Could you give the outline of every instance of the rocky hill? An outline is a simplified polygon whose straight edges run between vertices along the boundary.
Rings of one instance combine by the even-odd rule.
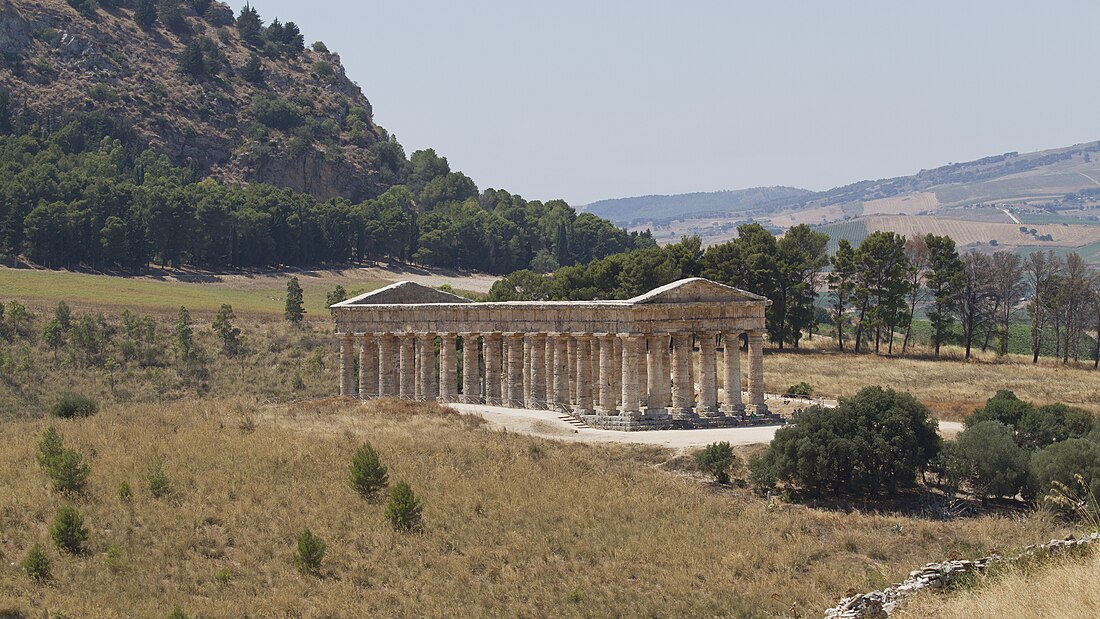
[[[101,110],[128,123],[134,132],[154,149],[168,155],[173,162],[226,181],[257,181],[280,185],[324,199],[341,196],[356,200],[377,195],[391,185],[396,162],[387,132],[373,122],[371,105],[358,86],[346,77],[338,54],[329,52],[323,44],[306,45],[296,26],[273,19],[256,33],[238,28],[234,13],[227,4],[202,0],[0,0],[0,85],[9,89],[14,106],[28,106],[36,115],[49,117],[76,110]]]

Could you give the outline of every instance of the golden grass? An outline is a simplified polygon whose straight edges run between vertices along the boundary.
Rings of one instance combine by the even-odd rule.
[[[1091,369],[1091,365],[1063,366],[1054,359],[1042,359],[1034,366],[1029,359],[1019,355],[1009,355],[1000,358],[991,353],[981,353],[969,362],[962,359],[959,351],[952,348],[944,349],[942,359],[882,356],[871,354],[840,353],[834,349],[835,341],[815,337],[814,348],[800,352],[769,350],[764,362],[766,387],[770,391],[781,391],[801,381],[809,382],[820,397],[850,396],[866,385],[881,385],[909,392],[929,407],[938,418],[956,421],[979,407],[999,389],[1010,389],[1023,399],[1040,404],[1060,402],[1084,408],[1100,415],[1100,372]]]
[[[86,555],[66,557],[49,547],[55,577],[50,585],[35,584],[16,567],[34,542],[49,546],[47,530],[58,508],[73,501],[51,492],[44,474],[34,463],[35,444],[48,422],[28,419],[0,422],[0,594],[0,609],[104,618],[164,616],[177,604],[191,616],[797,616],[814,617],[849,589],[865,590],[899,580],[915,565],[947,556],[976,556],[996,548],[1009,549],[1059,534],[1048,520],[987,517],[943,523],[896,516],[820,512],[793,505],[771,510],[766,501],[740,491],[717,492],[697,478],[663,471],[659,464],[671,454],[658,449],[556,443],[487,429],[476,418],[462,417],[433,406],[385,401],[364,404],[334,399],[264,408],[243,400],[189,401],[155,405],[110,405],[93,418],[57,423],[67,443],[87,456],[93,469],[87,496],[75,500],[91,532]],[[390,481],[407,480],[424,502],[425,532],[398,535],[383,522],[381,505],[365,503],[347,485],[347,468],[353,450],[368,438],[390,468]],[[290,563],[296,537],[305,526],[326,540],[329,551],[320,577],[300,575]],[[163,456],[175,489],[170,499],[154,500],[142,484],[143,470]],[[105,553],[112,544],[122,548],[121,567],[112,572]],[[135,488],[132,503],[121,501],[117,490],[123,481]],[[214,577],[227,569],[228,584]]]
[[[929,593],[916,597],[896,615],[900,618],[988,618],[1005,619],[1042,617],[1047,618],[1083,618],[1100,616],[1100,589],[1094,585],[1100,580],[1100,552],[1095,550],[1086,557],[1067,557],[1050,564],[1028,570],[1016,570],[980,579],[976,587],[949,594]]]

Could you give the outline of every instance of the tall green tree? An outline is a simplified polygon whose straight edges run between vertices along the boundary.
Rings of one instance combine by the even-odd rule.
[[[181,306],[178,311],[177,320],[175,327],[175,343],[177,353],[180,359],[186,363],[195,359],[196,355],[196,351],[193,339],[193,332],[192,321],[189,312],[185,306]]]
[[[844,351],[844,327],[848,320],[847,314],[857,282],[858,274],[854,250],[847,239],[839,239],[838,248],[831,260],[833,270],[828,274],[827,279],[832,298],[832,317],[835,324],[838,349]]]
[[[909,267],[904,248],[904,238],[892,232],[877,231],[866,237],[855,251],[857,281],[853,294],[853,301],[858,314],[856,329],[855,351],[859,352],[863,335],[874,333],[876,353],[882,340],[883,329],[889,334],[891,345],[894,331],[904,312],[907,283],[905,275]]]
[[[240,351],[241,346],[240,339],[241,330],[232,324],[235,317],[231,304],[222,304],[212,324],[212,328],[221,341],[222,345],[221,351],[223,355],[231,357],[237,355]]]
[[[781,298],[784,309],[783,313],[776,315],[777,324],[773,328],[773,341],[777,341],[781,349],[788,342],[797,349],[803,330],[812,330],[818,272],[829,262],[826,249],[829,238],[826,234],[814,231],[803,223],[789,229],[776,243],[778,268],[777,287],[777,296]]]
[[[938,236],[930,233],[925,236],[925,242],[928,248],[928,272],[925,278],[925,283],[932,298],[932,305],[927,313],[931,326],[931,337],[936,356],[939,356],[942,344],[946,342],[954,321],[957,304],[956,296],[964,281],[963,265],[956,251],[954,240],[947,236]]]
[[[255,46],[262,45],[263,41],[263,25],[258,11],[247,3],[242,8],[236,20],[237,29],[242,39],[246,42]]]
[[[306,312],[304,308],[303,292],[297,277],[293,277],[288,281],[284,315],[285,320],[296,325],[300,324]]]
[[[138,26],[143,30],[147,30],[151,29],[157,18],[157,10],[155,0],[138,0],[134,15],[134,19]]]

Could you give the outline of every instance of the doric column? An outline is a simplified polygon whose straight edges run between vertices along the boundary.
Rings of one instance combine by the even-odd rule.
[[[523,407],[530,408],[533,401],[532,388],[532,351],[534,346],[529,336],[522,336],[522,342],[523,358],[522,363],[523,381],[522,385]]]
[[[638,397],[638,411],[643,412],[649,408],[648,401],[648,360],[646,335],[637,334],[632,337],[636,340],[634,344],[636,353],[635,355],[636,381]]]
[[[547,404],[545,408],[552,409],[555,399],[555,385],[554,381],[556,362],[556,339],[555,334],[551,333],[546,335],[545,348],[545,400]]]
[[[360,339],[359,388],[359,397],[363,399],[374,397],[378,395],[378,352],[376,340],[372,334],[366,334]]]
[[[700,388],[697,412],[709,416],[720,416],[717,398],[717,381],[716,338],[714,332],[704,332],[699,334],[698,339],[700,354]]]
[[[483,352],[485,372],[485,403],[498,406],[502,405],[502,385],[501,381],[502,359],[502,338],[500,333],[488,333],[483,336]]]
[[[727,414],[735,415],[744,412],[741,396],[740,347],[739,334],[732,332],[723,332],[722,337],[724,352],[724,407]]]
[[[414,345],[415,334],[411,333],[406,333],[398,336],[399,340],[399,361],[400,365],[399,384],[399,397],[407,399],[415,398],[416,369]]]
[[[763,356],[763,334],[759,332],[748,332],[749,363],[749,401],[755,412],[760,414],[768,412],[764,397]]]
[[[340,385],[340,395],[347,397],[356,397],[355,386],[354,343],[354,336],[351,334],[344,334],[340,339],[340,374],[341,378]]]
[[[588,383],[592,398],[594,408],[598,407],[600,403],[599,395],[600,383],[600,338],[593,335],[590,339],[590,350],[589,379]]]
[[[550,336],[554,353],[553,364],[553,383],[551,392],[552,398],[553,410],[558,410],[569,403],[568,351],[568,335],[558,333]]]
[[[576,348],[575,364],[573,368],[576,394],[574,412],[578,414],[591,414],[593,410],[592,392],[590,380],[591,374],[590,366],[592,337],[586,334],[576,335]]]
[[[610,334],[599,334],[599,341],[599,401],[598,410],[606,414],[617,414],[616,405],[616,395],[614,391],[615,383],[614,375],[618,373],[618,369],[614,367],[614,341],[617,336]]]
[[[621,382],[621,407],[622,415],[634,418],[641,418],[641,392],[642,388],[639,378],[639,371],[640,361],[638,348],[642,341],[640,336],[632,334],[623,334],[618,337],[622,341]]]
[[[458,401],[457,380],[457,335],[450,333],[440,334],[439,376],[440,374],[440,402],[454,402]]]
[[[462,333],[463,359],[463,391],[461,401],[465,403],[477,403],[481,402],[480,391],[480,380],[478,352],[478,335],[473,333]]]
[[[621,371],[623,351],[623,342],[619,337],[612,338],[613,352],[613,356],[612,367],[615,369],[612,373],[612,387],[617,406],[621,404],[622,375]]]
[[[506,351],[506,365],[504,385],[504,395],[505,405],[511,407],[523,407],[526,401],[523,392],[524,356],[523,335],[519,333],[506,333],[505,337]]]
[[[564,336],[567,341],[567,364],[566,371],[568,386],[568,393],[567,404],[574,404],[577,402],[576,379],[576,373],[575,369],[576,365],[578,348],[576,339],[566,334]]]
[[[694,399],[694,387],[692,379],[692,335],[688,333],[674,333],[672,337],[673,345],[673,381],[672,398],[673,402],[672,411],[673,417],[679,419],[690,419],[696,416],[693,409]]]
[[[398,395],[397,378],[398,371],[395,356],[395,337],[387,332],[378,336],[379,358],[379,395],[392,397]]]
[[[418,365],[416,395],[417,399],[428,401],[438,399],[439,391],[436,381],[435,346],[435,334],[426,333],[418,335],[417,339]]]
[[[667,334],[647,335],[647,409],[652,410],[666,409],[669,405],[668,396],[670,388],[670,374],[666,362],[669,341]]]
[[[526,407],[534,409],[542,409],[547,407],[545,398],[546,392],[546,334],[527,334],[527,347],[529,351],[530,381],[530,390]]]

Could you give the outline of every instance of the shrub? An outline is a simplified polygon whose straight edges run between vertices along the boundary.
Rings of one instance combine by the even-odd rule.
[[[787,395],[791,395],[805,397],[812,397],[814,390],[810,384],[806,382],[801,382],[797,384],[790,386],[787,391]]]
[[[173,608],[171,613],[166,617],[169,619],[187,619],[187,616],[178,605]]]
[[[145,478],[148,489],[154,498],[161,498],[167,496],[171,491],[171,480],[164,466],[163,460],[157,458],[147,469]]]
[[[38,449],[36,455],[36,460],[41,467],[48,469],[52,463],[58,459],[64,449],[63,443],[63,439],[54,426],[49,426],[38,443]]]
[[[1100,444],[1083,438],[1072,438],[1048,446],[1039,450],[1032,455],[1029,468],[1035,489],[1041,493],[1048,493],[1055,481],[1069,487],[1076,486],[1075,476],[1079,474],[1090,488],[1100,489]]]
[[[133,494],[129,483],[124,481],[120,484],[119,489],[119,499],[124,502],[131,502]]]
[[[60,550],[74,554],[82,553],[82,545],[87,539],[88,532],[83,526],[83,518],[77,510],[69,505],[60,509],[50,529],[51,538]]]
[[[42,582],[50,579],[51,575],[50,566],[50,560],[43,550],[40,545],[36,543],[32,546],[22,564],[22,568],[27,575],[32,579],[36,581]]]
[[[994,396],[987,401],[984,407],[975,411],[964,419],[964,423],[968,428],[982,421],[992,420],[1016,428],[1025,414],[1034,408],[1031,404],[1019,399],[1011,390],[998,390]]]
[[[126,562],[124,552],[120,546],[113,544],[106,549],[106,562],[109,570],[114,573],[120,573],[125,567]]]
[[[320,567],[326,552],[326,545],[322,539],[312,534],[307,527],[299,536],[297,542],[297,549],[294,556],[294,563],[299,570],[304,573],[316,573]]]
[[[698,468],[704,472],[713,476],[716,482],[726,485],[730,480],[729,473],[737,462],[737,458],[728,442],[723,441],[710,444],[695,454],[695,461]]]
[[[422,506],[407,483],[400,481],[391,490],[390,497],[385,509],[385,516],[392,526],[399,531],[409,531],[419,529],[422,524]]]
[[[350,468],[351,474],[351,486],[361,495],[369,500],[375,499],[380,491],[385,488],[388,483],[387,467],[381,463],[378,454],[369,442],[365,442],[354,454]]]
[[[45,470],[51,481],[53,487],[56,491],[78,493],[83,491],[91,469],[83,460],[81,455],[75,451],[64,447],[63,438],[52,425],[45,432],[39,442],[36,457],[38,464]]]
[[[915,484],[917,470],[925,466],[938,452],[940,441],[936,431],[937,425],[927,408],[909,394],[879,387],[866,387],[851,398],[841,400],[837,408],[810,407],[792,424],[778,430],[767,451],[751,467],[754,482],[759,484],[770,479],[793,481],[814,492],[830,489],[835,493],[847,492],[863,495],[873,495],[884,489],[892,493],[899,487]]]
[[[301,125],[304,119],[300,109],[292,103],[284,99],[259,95],[254,99],[252,108],[257,121],[270,128],[285,130],[293,129]]]
[[[68,419],[80,417],[90,417],[98,412],[98,404],[92,399],[82,395],[81,394],[64,394],[61,399],[51,408],[50,414],[55,417]]]
[[[959,434],[955,442],[955,447],[962,468],[959,472],[970,485],[975,493],[983,498],[991,496],[1014,496],[1025,487],[1028,477],[1028,452],[1017,445],[1014,439],[1012,429],[998,421],[989,420],[976,423]]]
[[[1017,441],[1022,447],[1032,450],[1071,438],[1078,438],[1087,435],[1092,429],[1093,421],[1090,413],[1082,409],[1070,407],[1059,403],[1028,409],[1022,416],[1017,427]]]

